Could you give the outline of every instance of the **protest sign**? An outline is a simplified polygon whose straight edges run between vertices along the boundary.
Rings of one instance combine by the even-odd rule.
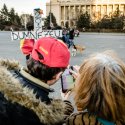
[[[13,31],[12,29],[11,36],[11,40],[19,40],[27,38],[35,39],[35,40],[40,38],[41,37],[48,37],[46,36],[57,37],[55,38],[60,37],[62,37],[62,30],[42,30],[42,10],[38,8],[36,9],[34,9],[34,31]]]
[[[62,37],[62,30],[43,30],[38,32],[37,30],[36,32],[32,31],[23,31],[11,32],[11,39],[14,40],[19,40],[27,38],[35,39],[39,39],[41,37],[48,37],[49,36],[58,38],[56,37]]]

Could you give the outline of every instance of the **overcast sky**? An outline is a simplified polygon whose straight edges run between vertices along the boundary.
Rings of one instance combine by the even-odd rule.
[[[14,8],[15,9],[15,13],[16,12],[19,14],[26,13],[34,15],[33,14],[33,9],[38,8],[43,9],[43,11],[44,15],[42,16],[46,16],[46,5],[45,7],[46,3],[47,2],[50,0],[0,0],[0,10],[2,8],[4,3],[6,4],[9,10],[11,9],[9,8]]]

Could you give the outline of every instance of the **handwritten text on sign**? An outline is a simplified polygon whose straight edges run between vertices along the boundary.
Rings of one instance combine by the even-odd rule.
[[[42,16],[40,12],[41,12],[41,9],[37,8],[38,9],[34,9],[34,31],[39,32],[43,31],[42,30]]]
[[[38,39],[41,37],[45,37],[49,36],[54,37],[62,37],[62,30],[43,30],[40,32],[36,31],[38,32],[30,31],[23,31],[11,32],[11,39],[14,40],[19,40],[27,38]]]

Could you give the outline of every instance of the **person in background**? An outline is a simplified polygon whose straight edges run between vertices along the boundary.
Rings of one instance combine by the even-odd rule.
[[[124,125],[125,123],[125,63],[116,55],[114,51],[109,50],[104,52],[92,55],[84,61],[80,67],[78,75],[76,79],[76,81],[74,91],[74,99],[78,112],[71,115],[67,120],[67,125],[101,125]]]
[[[69,48],[74,45],[74,40],[73,42],[75,34],[74,31],[74,29],[72,27],[69,32],[69,43],[70,41],[68,48]]]
[[[66,100],[63,101],[59,99],[53,99],[49,98],[49,93],[53,92],[54,91],[50,86],[56,83],[56,82],[60,77],[69,64],[70,54],[68,49],[66,45],[62,42],[56,39],[49,37],[43,37],[34,42],[32,39],[30,42],[30,39],[23,42],[21,42],[21,48],[22,52],[26,55],[28,55],[27,62],[26,60],[27,67],[22,67],[18,62],[6,59],[1,59],[0,62],[0,125],[60,125],[64,123],[64,119],[73,112],[73,108],[70,102]]]
[[[68,30],[64,29],[63,28],[62,38],[58,38],[61,39],[68,47],[69,48],[70,48],[70,44],[71,44],[69,39],[69,35]]]

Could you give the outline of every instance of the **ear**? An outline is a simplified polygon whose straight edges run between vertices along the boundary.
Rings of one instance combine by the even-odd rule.
[[[61,76],[63,73],[62,71],[60,72],[59,73],[55,75],[55,79],[58,80]]]
[[[47,83],[49,85],[54,85],[52,84],[56,83],[56,81],[58,81],[61,76],[63,72],[60,72],[54,76],[52,80],[48,80]]]

